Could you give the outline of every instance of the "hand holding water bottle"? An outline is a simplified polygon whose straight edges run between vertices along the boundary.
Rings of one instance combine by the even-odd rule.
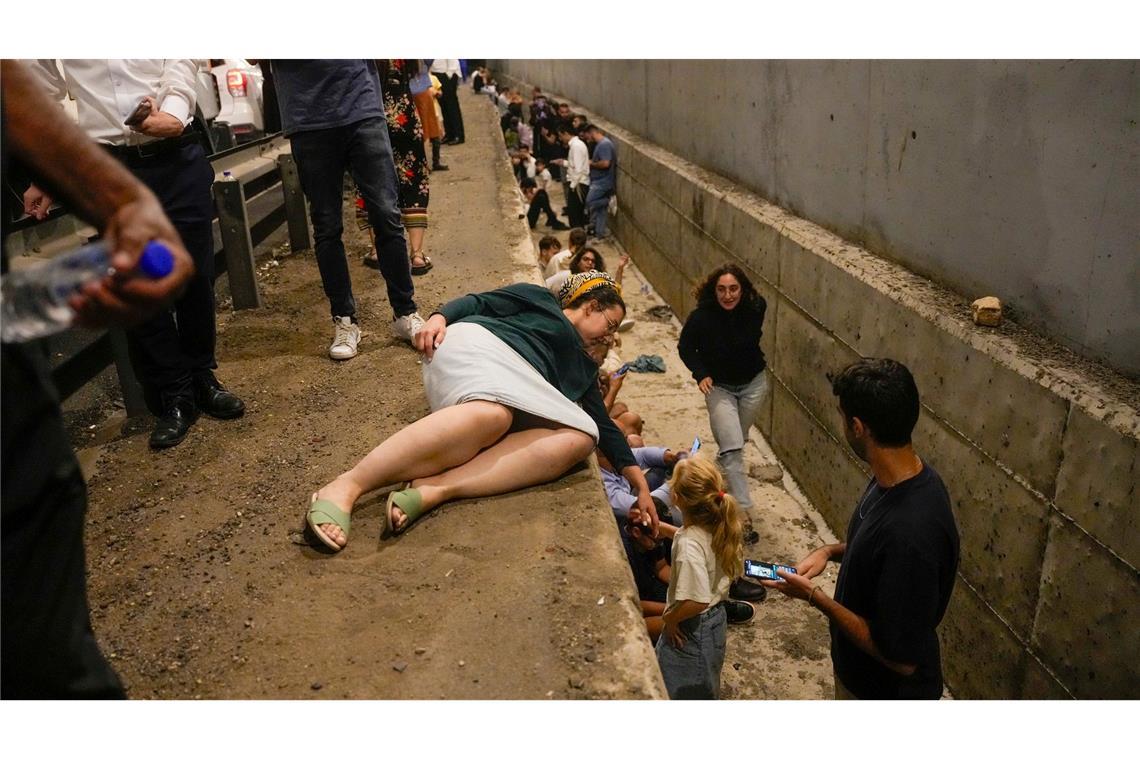
[[[111,267],[116,271],[103,278],[86,284],[68,300],[76,315],[74,324],[85,327],[127,326],[141,321],[179,296],[194,273],[194,264],[157,200],[151,193],[139,200],[122,205],[108,220],[103,236],[109,246]],[[168,247],[173,259],[173,268],[170,274],[159,279],[134,275],[145,246],[152,239]]]
[[[179,295],[193,272],[193,264],[154,196],[145,189],[134,198],[118,200],[105,225],[103,239],[34,267],[6,274],[2,282],[0,337],[5,342],[23,342],[55,333],[73,325],[99,327],[113,324],[129,325],[141,320]]]

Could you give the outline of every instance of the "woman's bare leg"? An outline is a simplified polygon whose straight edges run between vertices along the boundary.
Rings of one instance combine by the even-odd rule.
[[[318,498],[330,500],[349,514],[358,497],[367,492],[397,482],[435,475],[467,462],[505,435],[513,420],[513,411],[507,407],[490,401],[477,400],[441,409],[400,430],[371,451],[353,468],[342,474],[318,491]],[[318,527],[339,545],[345,545],[346,539],[342,530],[333,522]]]
[[[426,231],[424,227],[406,227],[405,230],[408,241],[410,255],[419,260],[417,264],[414,260],[412,265],[419,266],[427,263],[422,260],[422,252],[424,237]]]
[[[425,509],[431,509],[446,501],[502,494],[554,480],[590,454],[594,447],[594,441],[588,434],[569,428],[533,428],[509,434],[465,463],[441,473],[416,480],[412,485],[419,490]],[[397,530],[402,527],[406,518],[400,509],[393,507],[393,525]]]

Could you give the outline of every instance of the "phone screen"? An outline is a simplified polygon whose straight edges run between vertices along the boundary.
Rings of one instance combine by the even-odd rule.
[[[796,574],[795,568],[789,566],[747,559],[744,559],[744,574],[749,577],[780,582],[785,582],[784,579],[777,575],[776,571],[781,570],[790,574]]]
[[[699,437],[700,436],[694,437],[694,439],[690,451],[690,456],[695,455],[699,451],[701,444]]]
[[[614,375],[619,376],[623,375],[628,371],[630,367],[629,363],[624,363],[619,369],[615,371]]]

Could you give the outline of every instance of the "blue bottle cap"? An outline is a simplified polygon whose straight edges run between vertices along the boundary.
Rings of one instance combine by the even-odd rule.
[[[160,279],[170,274],[173,269],[173,256],[169,249],[162,243],[152,240],[147,243],[139,260],[138,269],[152,279]]]

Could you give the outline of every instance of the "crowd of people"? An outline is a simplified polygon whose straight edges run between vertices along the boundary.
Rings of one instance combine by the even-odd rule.
[[[642,416],[617,399],[629,366],[613,367],[619,331],[630,324],[621,284],[625,256],[610,273],[584,226],[571,228],[566,251],[553,234],[538,241],[544,285],[520,283],[451,300],[424,319],[417,313],[412,276],[432,268],[422,246],[428,198],[425,142],[441,170],[432,131],[419,124],[433,72],[441,81],[444,144],[462,142],[462,117],[447,102],[459,80],[451,61],[274,61],[283,126],[290,137],[314,224],[317,262],[337,333],[329,352],[335,360],[353,356],[360,336],[341,234],[343,175],[350,171],[361,196],[395,317],[392,328],[419,352],[430,413],[395,433],[307,499],[303,519],[313,541],[334,553],[349,543],[353,508],[363,494],[386,487],[385,534],[399,536],[430,510],[453,500],[496,495],[555,480],[595,451],[668,692],[671,698],[718,698],[729,623],[748,621],[769,588],[808,602],[830,620],[837,697],[939,697],[942,683],[936,628],[946,610],[958,562],[958,537],[945,485],[910,443],[920,406],[917,388],[907,368],[889,359],[858,360],[831,380],[848,442],[874,473],[854,511],[845,542],[818,548],[777,579],[754,583],[745,575],[744,546],[758,543],[742,450],[769,386],[761,339],[767,306],[741,267],[727,263],[713,269],[695,288],[697,306],[684,323],[677,349],[707,407],[718,456],[645,444]],[[72,92],[88,83],[92,106],[80,101],[80,126],[44,116],[52,108],[27,70],[5,60],[2,78],[5,124],[13,153],[30,166],[41,187],[25,197],[31,214],[54,193],[99,228],[114,248],[120,276],[134,271],[143,243],[158,238],[174,250],[176,271],[158,283],[112,276],[85,287],[71,303],[83,325],[120,324],[159,313],[138,330],[137,339],[194,347],[180,309],[208,265],[181,200],[209,192],[200,147],[180,139],[188,112],[180,62],[69,62],[63,76]],[[67,441],[43,359],[27,346],[3,344],[3,697],[123,697],[122,686],[96,646],[87,609],[82,544],[85,485]],[[617,155],[601,130],[534,91],[524,130],[519,97],[479,69],[471,84],[505,104],[504,139],[520,141],[512,160],[534,196],[558,176],[593,221],[595,237],[606,238],[605,208],[613,194]],[[213,379],[212,299],[209,342],[197,360],[179,360],[177,377],[141,372],[162,414],[176,398],[189,419],[200,410],[223,417],[242,414],[241,402]],[[155,115],[126,131],[109,114],[122,114],[98,81],[125,77],[154,93]],[[843,562],[832,599],[812,581],[835,559]],[[582,134],[595,146],[582,179]],[[187,430],[165,425],[168,444]],[[61,592],[44,600],[44,584]],[[88,136],[112,145],[101,151]]]
[[[573,112],[568,103],[551,100],[536,86],[528,98],[508,87],[500,90],[483,68],[472,74],[473,89],[489,96],[500,112],[500,126],[516,177],[528,208],[526,216],[531,229],[535,229],[544,214],[548,229],[559,231],[572,227],[582,227],[597,242],[609,240],[608,217],[615,203],[618,161],[616,147],[601,127],[588,122],[584,115]],[[559,183],[565,204],[556,212],[552,206],[551,193],[553,181]]]

